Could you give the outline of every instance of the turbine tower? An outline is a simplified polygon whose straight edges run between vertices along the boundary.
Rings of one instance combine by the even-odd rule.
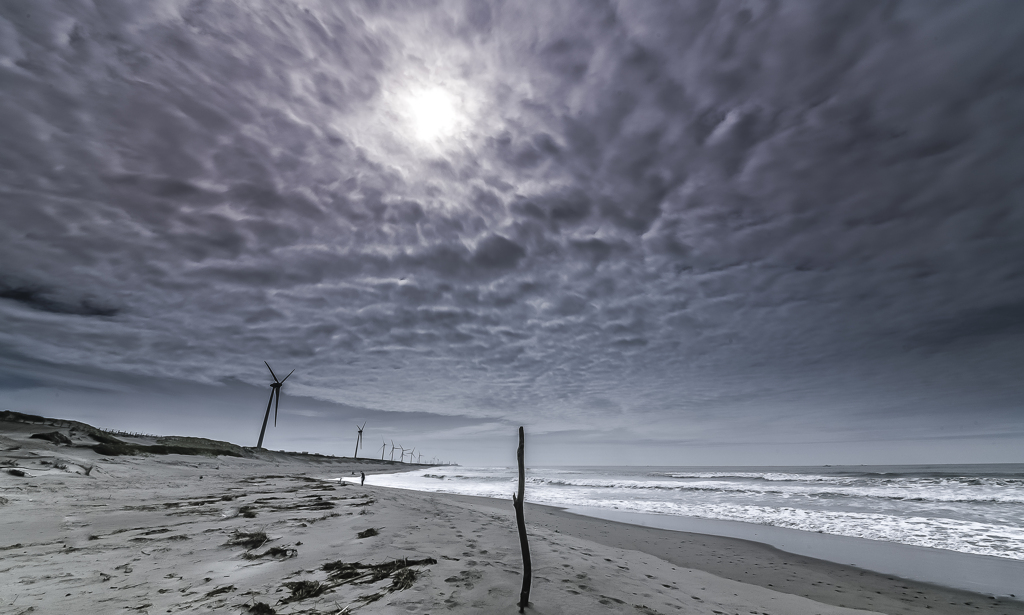
[[[278,410],[280,397],[280,390],[283,384],[294,371],[293,369],[284,379],[279,381],[267,362],[265,360],[265,364],[272,375],[274,382],[270,385],[272,389],[257,446],[257,449],[262,448],[272,403],[276,402],[274,405],[275,423],[275,428],[277,423]]]
[[[382,445],[381,460],[384,460],[385,451],[387,444],[382,437]]]
[[[396,447],[392,439],[391,441],[391,442],[390,460],[393,461],[393,457],[394,453]]]
[[[362,441],[363,430],[365,426],[365,420],[363,426],[357,426],[358,433],[354,456],[354,458],[358,458],[358,451],[361,447]]]

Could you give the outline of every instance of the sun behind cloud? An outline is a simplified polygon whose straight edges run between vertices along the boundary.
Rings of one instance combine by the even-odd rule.
[[[414,132],[417,138],[423,141],[432,143],[453,135],[458,131],[461,117],[457,99],[443,88],[433,87],[412,92],[406,102],[412,121]]]

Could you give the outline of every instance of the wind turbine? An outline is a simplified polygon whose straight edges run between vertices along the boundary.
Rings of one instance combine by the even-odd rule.
[[[358,451],[361,446],[362,442],[363,429],[365,426],[365,420],[363,426],[357,426],[358,433],[357,437],[357,441],[355,449],[354,458],[358,458]]]
[[[404,463],[405,451],[407,450],[399,444],[398,447],[401,451],[400,456],[400,462]]]
[[[381,460],[384,460],[385,451],[387,444],[382,437],[382,447]]]
[[[396,447],[392,439],[391,442],[390,460],[393,461],[393,455]]]
[[[410,463],[414,463],[415,456],[414,456],[416,448],[414,446],[410,451],[409,455],[410,457]]]
[[[422,453],[419,453],[417,457],[417,462],[418,464],[422,464]]]
[[[258,442],[257,448],[262,448],[263,443],[270,412],[271,404],[274,403],[276,395],[275,414],[275,428],[277,423],[278,410],[280,397],[280,390],[283,384],[294,371],[293,369],[284,379],[279,381],[267,362],[265,363],[270,371],[275,382],[270,385],[272,389],[261,431]]]

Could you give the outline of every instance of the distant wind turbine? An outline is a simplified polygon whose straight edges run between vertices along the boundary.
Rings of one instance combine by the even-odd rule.
[[[270,385],[272,389],[261,431],[258,442],[257,449],[262,448],[263,443],[270,412],[271,404],[274,403],[275,427],[277,423],[278,410],[280,397],[280,390],[284,383],[294,372],[293,370],[282,380],[279,381],[267,362],[265,362],[275,382]]]
[[[398,448],[401,450],[400,457],[400,462],[404,463],[405,454],[406,450],[403,446],[399,445],[398,444]]]
[[[391,442],[390,460],[393,461],[393,457],[394,453],[396,447],[392,439],[391,441]]]
[[[365,426],[365,420],[363,426],[357,426],[358,433],[354,456],[354,458],[357,458],[359,449],[361,447],[362,441],[363,430]]]
[[[422,453],[419,453],[417,457],[417,462],[418,464],[422,464]]]
[[[384,460],[385,451],[387,444],[382,437],[382,445],[381,460]]]

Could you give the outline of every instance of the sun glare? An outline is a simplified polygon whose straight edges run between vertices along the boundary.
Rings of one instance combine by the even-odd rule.
[[[415,131],[417,137],[424,141],[432,142],[454,133],[458,122],[458,116],[455,99],[448,93],[443,90],[435,88],[423,91],[410,97],[409,104]]]

